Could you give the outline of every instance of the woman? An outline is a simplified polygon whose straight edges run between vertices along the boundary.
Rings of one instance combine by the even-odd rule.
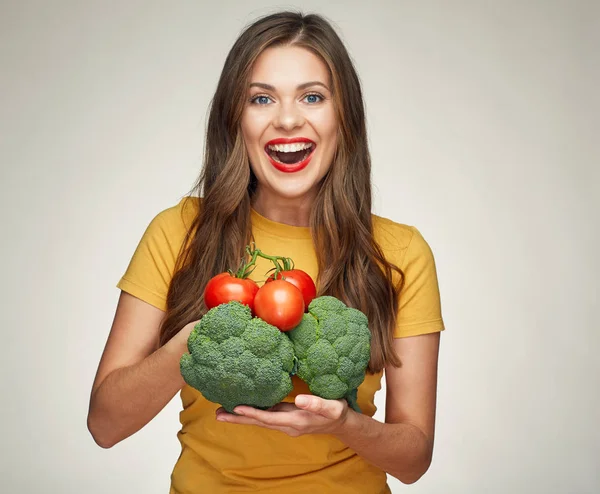
[[[179,204],[158,214],[151,222],[118,286],[122,289],[111,331],[93,386],[87,425],[99,446],[110,447],[145,426],[180,390],[183,404],[179,437],[183,449],[172,473],[171,493],[281,492],[358,493],[387,493],[386,472],[406,483],[416,482],[429,467],[433,447],[439,334],[443,327],[434,258],[419,230],[371,214],[370,163],[360,85],[348,53],[330,25],[321,16],[284,12],[260,18],[242,33],[229,53],[213,100],[208,125],[204,170],[196,186],[199,197],[185,197]],[[191,329],[206,310],[201,294],[210,277],[238,265],[252,239],[263,252],[287,256],[317,281],[318,295],[333,295],[367,314],[372,335],[372,354],[367,375],[358,392],[358,403],[363,413],[353,411],[344,400],[326,400],[311,395],[305,384],[294,376],[294,390],[282,403],[266,411],[241,406],[231,415],[184,383],[178,366]],[[386,423],[375,421],[373,398],[386,371]],[[270,267],[259,259],[252,277],[258,282]],[[278,147],[278,140],[290,143],[289,147]]]

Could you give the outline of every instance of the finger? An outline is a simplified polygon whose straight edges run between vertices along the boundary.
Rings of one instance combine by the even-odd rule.
[[[255,422],[255,420],[250,417],[245,417],[236,413],[231,413],[223,410],[216,415],[216,420],[222,422],[234,423],[243,424],[250,424],[250,422]]]
[[[233,413],[242,415],[251,416],[255,416],[255,414],[260,414],[265,415],[270,413],[281,412],[289,412],[298,410],[294,403],[281,402],[271,407],[266,409],[262,409],[244,405],[240,405],[234,408]]]
[[[223,416],[234,416],[235,414],[226,411],[223,407],[220,407],[216,409],[215,412],[216,417]]]
[[[294,403],[285,402],[281,402],[268,409],[268,411],[279,412],[287,412],[291,411],[298,410],[298,409]]]
[[[253,407],[240,405],[234,409],[233,413],[226,411],[223,407],[219,407],[214,411],[217,417],[224,414],[229,416],[246,415],[251,415],[253,410],[257,410]],[[266,410],[268,412],[276,412],[293,411],[298,409],[293,403],[285,402],[281,402]]]
[[[292,412],[297,410],[294,406],[293,411],[269,411],[257,409],[250,407],[236,407],[233,411],[241,416],[261,422],[263,424],[278,427],[293,427],[297,420],[296,415]]]
[[[225,413],[221,414],[217,417],[217,421],[222,422],[233,424],[244,425],[252,425],[261,427],[273,430],[280,430],[284,431],[285,427],[280,427],[272,424],[264,423],[258,420],[252,418],[239,415]]]
[[[326,400],[317,396],[307,395],[297,395],[295,402],[297,407],[302,409],[322,416],[329,419],[338,419],[342,414],[344,405],[341,400]]]

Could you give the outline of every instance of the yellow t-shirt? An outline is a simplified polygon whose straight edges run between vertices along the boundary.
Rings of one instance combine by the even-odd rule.
[[[183,406],[180,416],[182,427],[178,435],[182,448],[171,477],[171,494],[260,492],[264,493],[375,494],[389,493],[385,472],[367,462],[333,436],[321,434],[307,435],[294,438],[280,432],[259,427],[216,422],[215,411],[220,405],[207,401],[195,388],[185,385],[180,394]],[[401,267],[406,277],[401,297],[395,337],[404,337],[444,330],[435,264],[431,249],[416,228],[373,215],[374,234],[388,260]],[[175,206],[160,212],[149,224],[118,287],[164,311],[166,307],[166,297],[178,253],[198,206],[198,198],[184,198]],[[317,262],[309,227],[292,226],[272,221],[251,210],[252,228],[257,247],[267,254],[291,257],[297,268],[306,271],[313,279],[317,280]],[[358,403],[363,413],[371,417],[375,414],[374,395],[381,387],[382,372],[374,375],[368,374],[358,389]],[[272,266],[268,260],[259,258],[251,278],[258,282]],[[307,385],[293,375],[294,389],[284,401],[292,402],[297,394],[309,393]]]

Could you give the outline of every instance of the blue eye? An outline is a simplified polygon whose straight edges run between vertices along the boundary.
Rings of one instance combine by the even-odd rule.
[[[263,95],[260,95],[256,96],[250,100],[253,103],[261,105],[267,105],[270,100],[271,99],[267,96]]]
[[[251,103],[263,106],[270,104],[272,101],[270,97],[265,95],[256,95],[249,100]],[[312,104],[316,104],[322,102],[325,98],[321,95],[316,93],[312,93],[305,96],[304,99],[307,103]]]
[[[324,99],[321,95],[317,94],[309,94],[305,97],[308,101],[306,102],[310,103],[315,104],[313,103],[318,103]]]

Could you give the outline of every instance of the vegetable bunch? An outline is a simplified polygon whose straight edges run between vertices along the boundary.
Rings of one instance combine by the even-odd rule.
[[[181,373],[186,383],[198,390],[210,401],[221,404],[228,412],[242,404],[266,409],[278,403],[290,393],[293,387],[291,377],[295,374],[307,383],[312,394],[328,399],[345,398],[355,410],[360,411],[356,402],[358,386],[362,383],[370,357],[370,335],[367,318],[361,311],[347,306],[337,298],[330,296],[316,297],[315,284],[308,274],[295,268],[292,260],[284,257],[269,256],[256,249],[247,247],[250,262],[242,264],[236,273],[230,271],[216,275],[207,284],[204,295],[207,312],[191,332],[187,342],[189,353],[183,355],[180,361]],[[276,265],[262,287],[248,279],[258,256],[271,260]]]
[[[205,288],[204,297],[206,308],[210,309],[224,303],[236,301],[248,306],[256,316],[284,331],[288,331],[299,324],[306,309],[316,295],[316,288],[314,282],[306,272],[295,268],[292,259],[285,257],[267,255],[258,249],[247,246],[246,251],[250,259],[247,263],[244,259],[236,273],[230,270],[219,274],[209,280]],[[254,269],[258,256],[273,261],[274,267],[265,274],[272,272],[260,289],[256,282],[248,278]]]

